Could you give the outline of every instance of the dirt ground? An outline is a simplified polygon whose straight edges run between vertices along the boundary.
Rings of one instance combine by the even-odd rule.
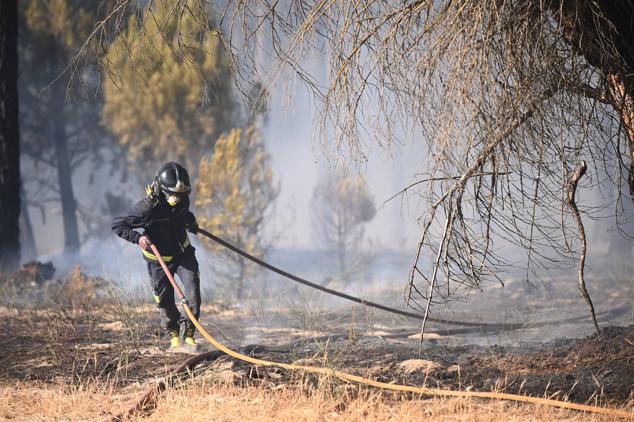
[[[409,385],[517,393],[632,409],[634,402],[634,325],[630,324],[632,312],[629,300],[612,303],[613,308],[598,315],[603,328],[601,336],[595,334],[580,338],[557,338],[547,341],[517,341],[506,344],[475,344],[467,340],[477,335],[481,338],[523,338],[517,333],[489,333],[434,326],[420,349],[417,321],[382,316],[358,307],[347,307],[337,311],[277,307],[273,312],[258,304],[231,308],[217,304],[206,304],[202,311],[202,322],[213,335],[230,346],[263,359],[335,368],[382,381]],[[129,298],[123,303],[117,294],[95,294],[96,286],[79,277],[79,281],[36,305],[24,303],[9,303],[0,307],[0,387],[50,385],[78,386],[85,382],[108,384],[114,393],[132,396],[142,392],[189,356],[184,354],[164,352],[168,341],[158,335],[156,306],[141,300]],[[225,356],[199,365],[194,372],[212,374],[214,378],[237,386],[262,385],[273,390],[281,386],[296,385],[303,388],[313,382],[311,376],[294,374],[275,368],[257,368]],[[587,317],[560,320],[560,324],[540,328],[563,333],[569,326],[588,325]],[[211,349],[205,340],[199,339],[201,351]],[[539,328],[528,325],[525,332]],[[616,327],[614,321],[627,322]]]

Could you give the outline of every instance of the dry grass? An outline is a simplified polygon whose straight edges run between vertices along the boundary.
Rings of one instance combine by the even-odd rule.
[[[97,419],[104,416],[107,411],[123,406],[128,397],[117,394],[108,386],[87,382],[72,385],[60,380],[58,383],[42,384],[19,382],[12,386],[0,386],[0,419],[5,420],[31,421],[36,420],[78,420]]]
[[[548,407],[473,399],[420,398],[341,384],[334,380],[323,379],[312,389],[282,386],[271,389],[260,385],[238,386],[213,384],[203,377],[186,386],[172,388],[164,394],[149,421],[205,421],[212,420],[235,421],[251,420],[264,421],[313,421],[322,420],[341,421],[396,420],[403,421],[426,420],[510,421],[521,420],[609,420],[604,417]],[[194,409],[194,411],[182,411],[178,409]]]
[[[586,420],[601,421],[609,418],[539,406],[479,400],[453,399],[417,399],[370,390],[347,396],[332,395],[330,388],[318,388],[310,392],[298,388],[282,386],[276,389],[255,385],[243,387],[214,383],[208,378],[204,377],[167,390],[158,400],[156,409],[150,414],[134,416],[131,420],[157,421],[207,421],[211,420],[234,421],[309,421],[318,420],[347,421],[385,420],[496,421],[565,420]],[[18,383],[14,386],[0,388],[0,418],[14,420],[100,420],[125,408],[139,396],[143,390],[140,386],[121,394],[115,394],[107,385],[85,384],[74,386],[64,384],[36,386]]]

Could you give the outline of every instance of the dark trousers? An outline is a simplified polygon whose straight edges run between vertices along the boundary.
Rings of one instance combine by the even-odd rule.
[[[174,289],[159,263],[147,261],[147,267],[149,276],[159,310],[162,329],[167,333],[174,330],[178,331],[181,326],[190,333],[194,332],[195,327],[186,314],[181,315],[176,305]],[[200,312],[200,306],[201,302],[199,270],[193,247],[188,247],[183,254],[174,256],[170,262],[166,262],[168,268],[173,275],[177,275],[188,303],[194,316],[198,319]]]

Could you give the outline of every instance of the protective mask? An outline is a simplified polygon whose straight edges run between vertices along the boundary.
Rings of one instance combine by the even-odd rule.
[[[180,196],[174,195],[167,195],[166,193],[166,200],[169,205],[173,207],[177,205],[180,201]]]

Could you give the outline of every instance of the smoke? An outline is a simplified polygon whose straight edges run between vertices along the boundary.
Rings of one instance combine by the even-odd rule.
[[[85,274],[92,276],[100,276],[127,290],[135,290],[147,284],[147,272],[138,246],[133,245],[113,236],[109,238],[92,238],[82,244],[80,252],[76,253],[59,253],[45,254],[38,257],[38,261],[51,261],[56,269],[56,278],[63,278],[78,265]]]
[[[421,228],[417,220],[424,213],[423,198],[411,197],[404,201],[398,197],[379,207],[376,217],[366,225],[366,236],[375,246],[377,257],[364,278],[345,284],[330,279],[330,269],[325,267],[313,233],[310,209],[312,192],[322,174],[335,171],[340,160],[327,154],[314,138],[314,107],[306,90],[295,90],[290,103],[283,87],[274,87],[271,91],[271,106],[263,138],[271,157],[275,178],[281,182],[281,190],[268,231],[277,238],[276,248],[268,258],[272,263],[300,276],[350,294],[388,305],[404,307],[403,295]],[[540,279],[530,284],[522,277],[526,254],[499,240],[495,246],[517,268],[507,268],[504,275],[505,287],[494,284],[466,294],[467,300],[434,307],[435,316],[494,321],[523,321],[550,320],[583,314],[587,308],[576,290],[575,268],[548,272]],[[30,207],[40,261],[53,261],[57,270],[56,277],[62,278],[78,265],[87,275],[103,277],[130,293],[139,292],[150,300],[151,294],[146,267],[138,246],[130,244],[109,233],[110,215],[101,215],[101,235],[87,237],[85,227],[82,232],[84,241],[78,254],[64,254],[62,222],[56,205],[47,207],[47,220],[43,221],[38,209]],[[423,141],[405,137],[400,143],[394,141],[390,152],[370,145],[365,153],[368,161],[355,165],[379,205],[406,186],[416,181],[424,169],[426,154]],[[297,285],[258,267],[252,271],[253,277],[247,281],[248,297],[266,308],[277,310],[276,322],[287,321],[280,316],[336,311],[348,315],[358,311],[347,302]],[[631,288],[623,290],[622,277],[600,266],[614,242],[621,238],[614,229],[614,222],[606,218],[587,221],[590,267],[587,278],[588,287],[599,312],[624,304],[609,292],[625,291],[621,298],[628,298],[631,307]],[[98,214],[106,192],[125,193],[133,201],[143,196],[143,184],[126,181],[105,166],[99,169],[84,167],[74,172],[75,196],[93,213]],[[230,304],[231,285],[217,276],[214,270],[223,264],[222,260],[199,245],[191,235],[200,266],[203,303],[225,300]],[[477,341],[502,342],[567,335],[581,335],[592,332],[591,324],[565,330],[524,332],[506,336],[482,337]],[[601,199],[600,192],[581,190],[579,196],[581,205],[592,205]],[[369,314],[377,324],[393,320],[390,315],[364,309],[360,312],[366,320]],[[399,320],[398,324],[416,330],[418,322]],[[630,239],[621,249],[631,259],[632,243]],[[629,198],[624,198],[627,216],[634,213]]]

